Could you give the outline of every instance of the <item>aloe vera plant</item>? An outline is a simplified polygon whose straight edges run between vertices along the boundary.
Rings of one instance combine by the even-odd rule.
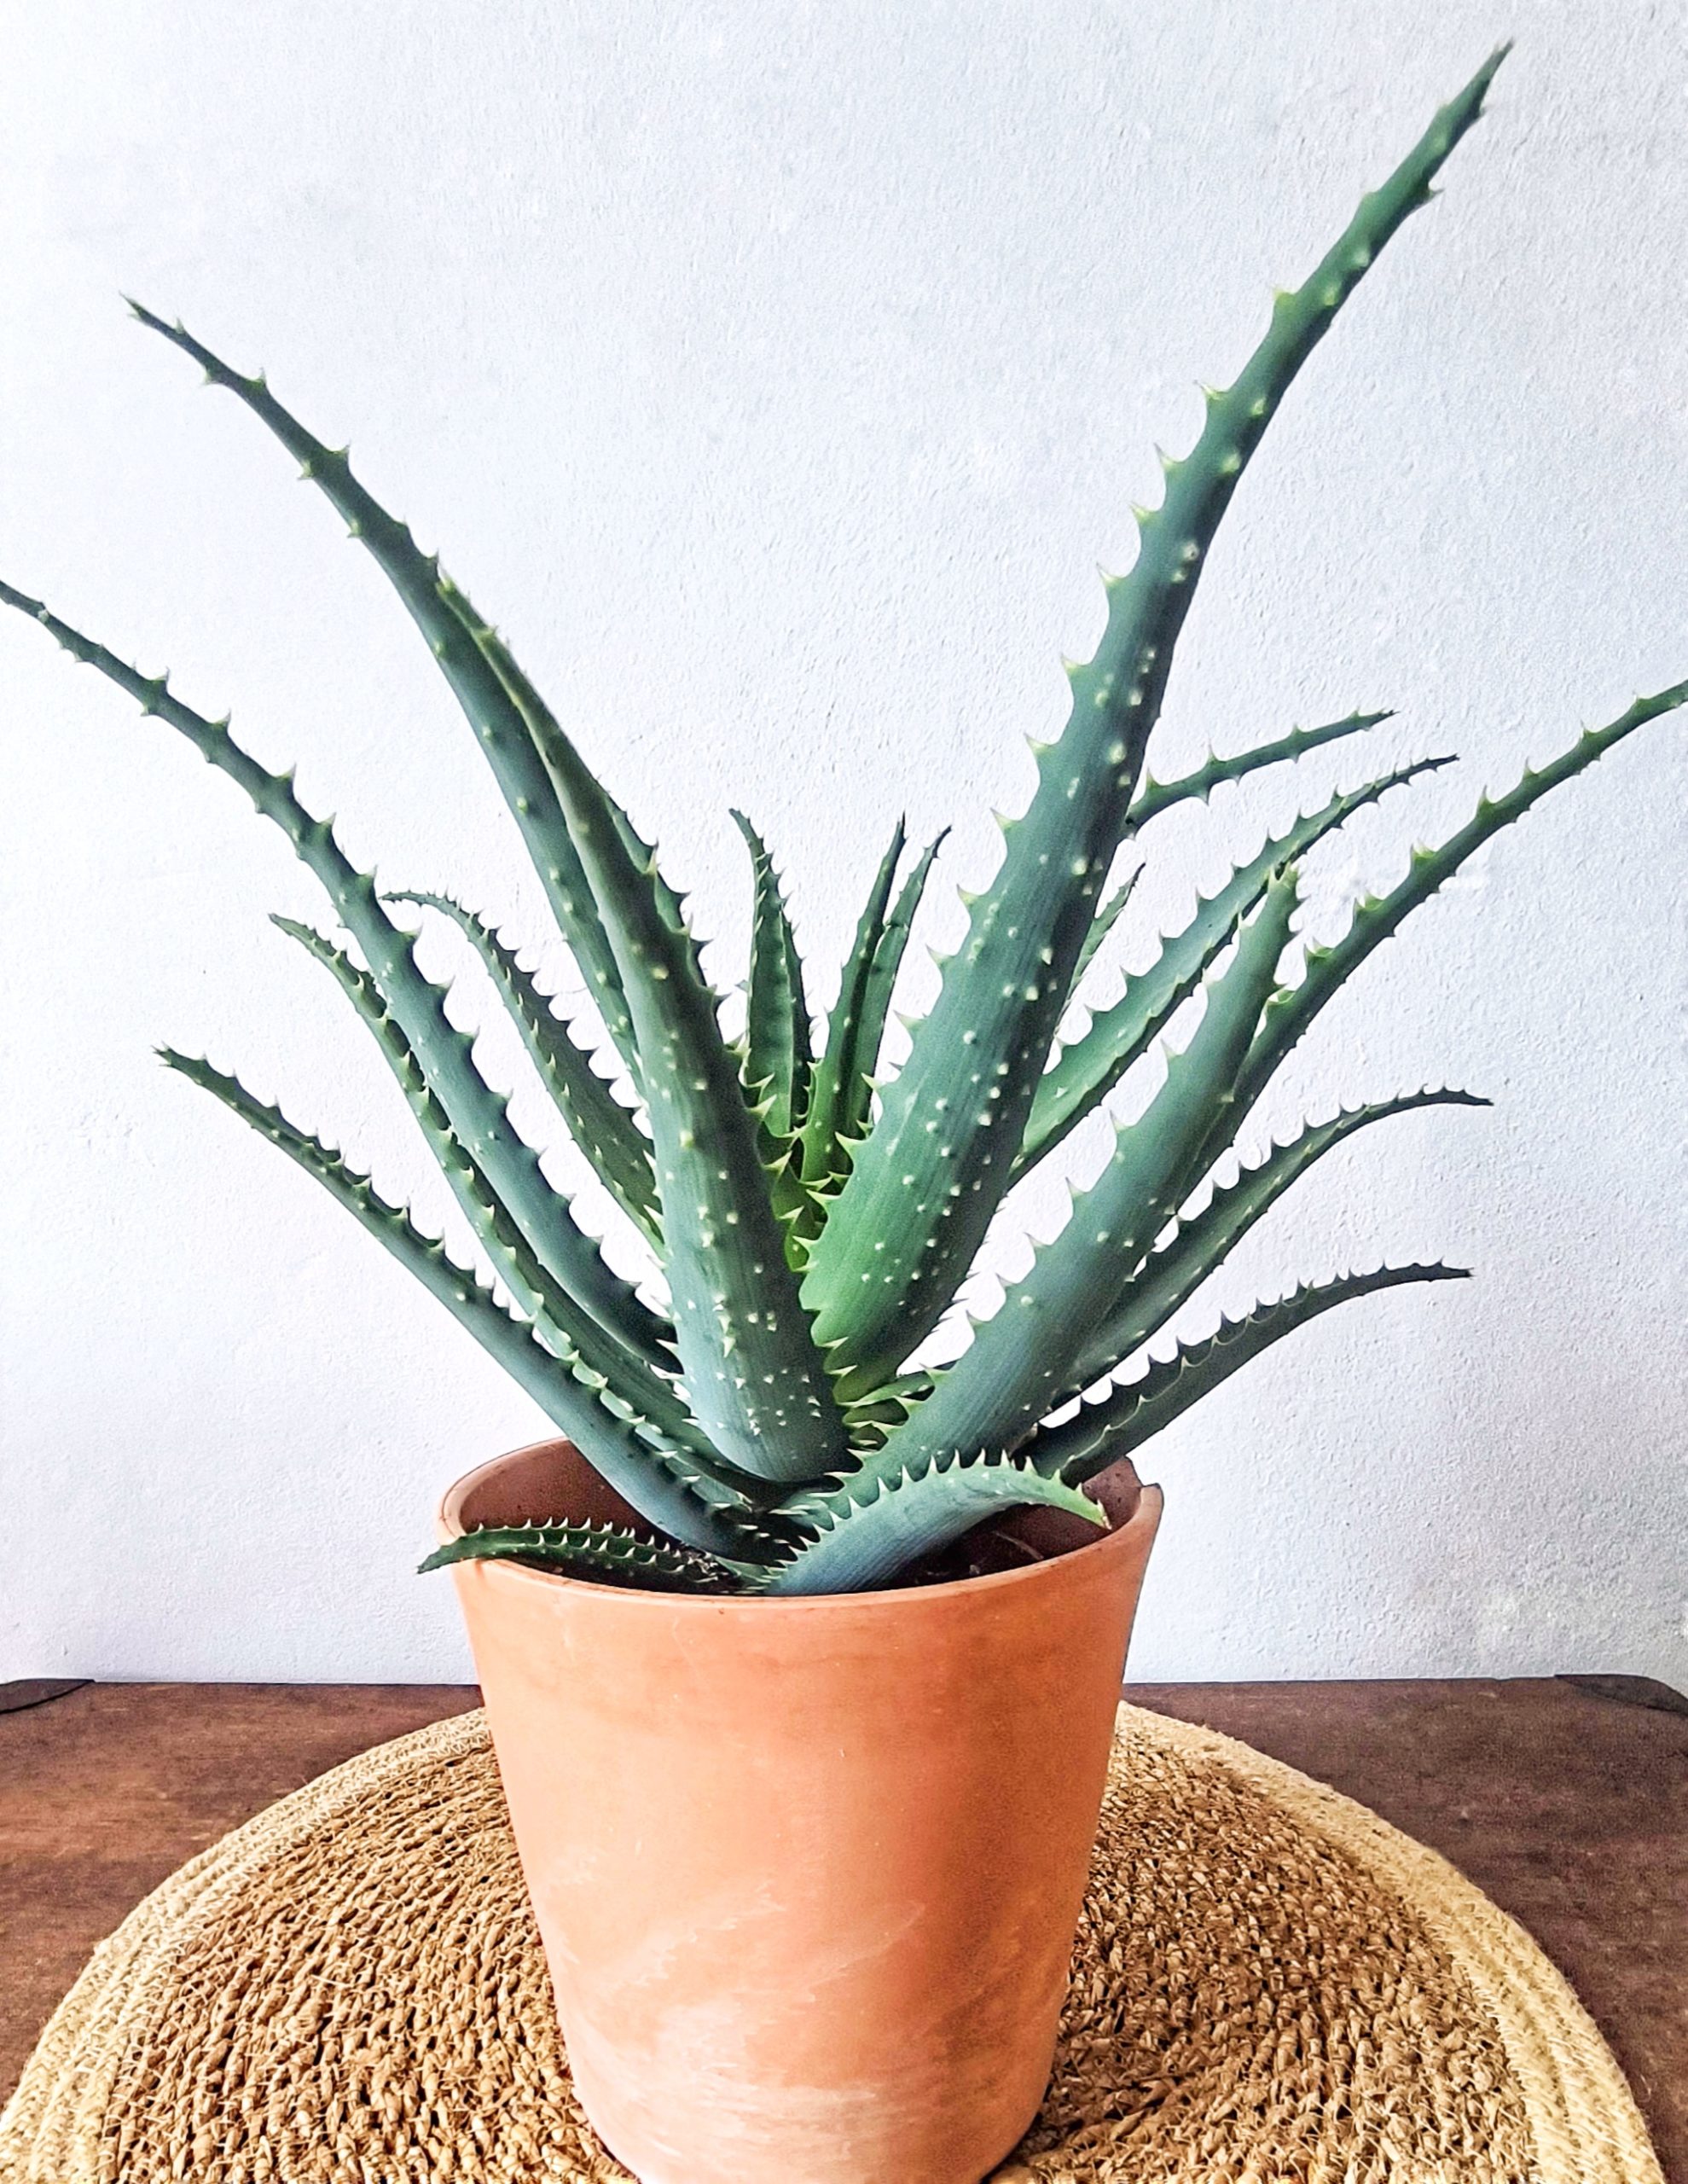
[[[9,585],[0,594],[194,744],[284,831],[323,886],[344,938],[278,921],[331,974],[379,1043],[481,1248],[482,1268],[463,1268],[334,1151],[207,1062],[162,1052],[338,1198],[517,1380],[645,1521],[641,1530],[560,1522],[473,1532],[427,1560],[507,1555],[611,1583],[779,1595],[882,1585],[1015,1506],[1046,1503],[1100,1521],[1085,1485],[1267,1346],[1333,1306],[1395,1285],[1458,1278],[1446,1264],[1388,1266],[1305,1287],[1119,1380],[1253,1224],[1325,1153],[1376,1121],[1430,1104],[1482,1104],[1460,1090],[1422,1090],[1315,1122],[1217,1188],[1214,1177],[1269,1080],[1352,972],[1480,845],[1643,723],[1684,702],[1688,683],[1644,698],[1477,810],[1386,895],[1362,898],[1334,946],[1292,945],[1301,859],[1354,814],[1424,768],[1382,772],[1269,838],[1108,1006],[1085,1007],[1085,978],[1132,890],[1108,882],[1161,814],[1384,718],[1358,712],[1157,781],[1146,764],[1176,642],[1219,521],[1298,369],[1480,113],[1499,53],[1447,107],[1298,289],[1277,295],[1267,333],[1232,387],[1213,393],[1190,454],[1167,462],[1162,504],[1137,513],[1140,546],[1129,573],[1107,580],[1107,625],[1093,659],[1069,667],[1071,715],[1058,741],[1035,746],[1038,785],[1024,816],[1003,822],[1004,853],[899,1069],[885,1058],[887,1017],[938,844],[911,860],[900,825],[878,870],[820,1037],[778,874],[756,827],[740,815],[755,898],[745,1010],[729,1020],[657,860],[481,613],[352,472],[269,391],[137,304],[135,312],[270,428],[373,555],[429,644],[506,797],[611,1051],[552,1004],[505,935],[444,893],[384,889],[346,859],[332,828],[213,720]],[[568,1131],[654,1255],[660,1305],[617,1276],[514,1126],[413,952],[418,916],[448,918],[478,952]],[[1198,1020],[1064,1227],[951,1362],[919,1364],[1012,1187],[1103,1105],[1199,995]]]

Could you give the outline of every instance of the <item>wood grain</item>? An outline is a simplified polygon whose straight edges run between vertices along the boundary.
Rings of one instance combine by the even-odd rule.
[[[1558,1681],[1130,1687],[1132,1701],[1237,1736],[1354,1798],[1442,1853],[1529,1929],[1569,1977],[1614,2048],[1653,2129],[1671,2184],[1688,2184],[1688,1717],[1619,1702]],[[97,1941],[176,1867],[273,1800],[366,1747],[479,1703],[473,1689],[448,1687],[290,1687],[92,1684],[0,1722],[0,2094],[9,2089],[44,2019]]]

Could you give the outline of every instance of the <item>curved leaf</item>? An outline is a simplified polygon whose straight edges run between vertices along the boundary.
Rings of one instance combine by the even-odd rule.
[[[649,1109],[669,1284],[687,1399],[712,1446],[734,1464],[765,1479],[789,1481],[825,1472],[846,1455],[844,1426],[786,1257],[784,1232],[761,1156],[757,1121],[746,1106],[736,1064],[722,1036],[713,994],[701,978],[690,935],[675,921],[670,898],[657,882],[653,859],[635,857],[600,786],[490,628],[474,634],[517,704],[553,782],[616,951],[641,1065],[641,1087]]]
[[[1007,1291],[995,1315],[976,1326],[972,1344],[953,1364],[934,1373],[932,1391],[863,1463],[866,1472],[891,1472],[931,1457],[1014,1447],[1055,1404],[1141,1258],[1199,1177],[1192,1163],[1216,1109],[1221,1109],[1275,979],[1296,900],[1296,874],[1291,867],[1274,879],[1224,974],[1212,982],[1204,1014],[1184,1050],[1170,1057],[1164,1083],[1140,1118],[1118,1130],[1113,1157],[1089,1192],[1076,1198],[1067,1224],[1036,1256],[1030,1271]]]
[[[1291,1141],[1273,1146],[1264,1159],[1213,1194],[1201,1211],[1181,1223],[1169,1240],[1150,1257],[1076,1371],[1067,1392],[1071,1396],[1117,1369],[1144,1343],[1151,1339],[1221,1264],[1241,1239],[1324,1154],[1362,1129],[1383,1119],[1435,1105],[1489,1106],[1489,1101],[1463,1090],[1428,1089],[1339,1112],[1324,1124],[1305,1126]]]
[[[1103,1509],[1059,1479],[1005,1457],[983,1456],[928,1461],[894,1472],[851,1477],[827,1492],[805,1494],[783,1505],[781,1513],[795,1519],[815,1535],[791,1558],[749,1579],[751,1590],[778,1596],[861,1591],[882,1584],[902,1568],[948,1545],[995,1512],[1035,1503],[1063,1508],[1102,1527],[1107,1522]]]
[[[473,1153],[493,1191],[554,1279],[578,1299],[614,1339],[635,1350],[653,1348],[664,1337],[663,1323],[603,1263],[595,1243],[575,1224],[566,1199],[550,1188],[536,1155],[509,1124],[507,1101],[491,1093],[472,1060],[473,1039],[450,1025],[443,991],[423,976],[415,961],[413,940],[387,916],[371,874],[357,872],[339,848],[331,821],[316,819],[296,796],[291,775],[274,775],[233,741],[227,719],[212,722],[178,700],[164,677],[148,678],[9,584],[0,582],[0,601],[32,615],[73,658],[91,665],[180,734],[244,791],[259,813],[278,826],[328,894],[339,919],[357,942],[386,1006],[424,1068],[458,1141]]]
[[[641,1589],[711,1594],[729,1593],[740,1589],[734,1570],[713,1557],[693,1552],[664,1541],[652,1541],[614,1525],[573,1524],[559,1521],[476,1528],[433,1550],[418,1567],[424,1573],[461,1561],[508,1559],[589,1581],[630,1583]]]
[[[1301,816],[1280,837],[1268,840],[1253,860],[1234,869],[1230,880],[1211,897],[1199,899],[1196,916],[1175,936],[1163,939],[1158,956],[1146,970],[1128,979],[1117,1002],[1094,1013],[1085,1032],[1058,1049],[1040,1082],[1013,1171],[1016,1178],[1047,1155],[1100,1104],[1153,1043],[1262,896],[1273,872],[1288,859],[1301,857],[1358,811],[1395,787],[1453,763],[1447,756],[1418,761],[1332,799],[1318,811]]]
[[[382,900],[430,909],[447,917],[473,945],[521,1035],[525,1048],[562,1114],[574,1141],[590,1161],[597,1175],[650,1242],[659,1247],[661,1240],[651,1147],[631,1114],[615,1100],[608,1084],[592,1066],[591,1056],[510,948],[486,922],[449,896],[419,890],[386,890]]]
[[[1082,1483],[1132,1452],[1275,1342],[1320,1315],[1349,1300],[1398,1285],[1467,1279],[1470,1270],[1435,1263],[1380,1269],[1368,1274],[1343,1275],[1328,1283],[1302,1286],[1288,1298],[1256,1308],[1238,1322],[1222,1319],[1216,1333],[1195,1345],[1180,1345],[1171,1360],[1152,1363],[1141,1377],[1082,1405],[1075,1418],[1041,1430],[1021,1451],[1027,1461],[1072,1484]]]
[[[742,1558],[756,1553],[749,1525],[732,1513],[710,1507],[671,1467],[670,1454],[646,1439],[628,1417],[606,1409],[598,1389],[545,1347],[532,1331],[503,1308],[471,1272],[455,1266],[442,1245],[422,1235],[403,1211],[380,1200],[368,1178],[352,1170],[339,1154],[293,1124],[278,1107],[261,1102],[232,1077],[170,1049],[160,1049],[165,1063],[212,1094],[312,1176],[438,1299],[570,1438],[615,1490],[648,1521],[694,1548]]]
[[[1295,729],[1281,738],[1226,758],[1213,755],[1191,773],[1161,784],[1146,772],[1129,808],[1132,830],[1138,833],[1153,818],[1179,803],[1193,799],[1205,803],[1217,786],[1241,779],[1259,769],[1295,760],[1322,745],[1370,729],[1393,717],[1389,710],[1370,713],[1354,712],[1339,721],[1308,729]]]
[[[1411,913],[1431,897],[1474,851],[1524,814],[1549,791],[1575,775],[1644,723],[1688,703],[1688,681],[1635,700],[1621,715],[1602,729],[1586,731],[1574,745],[1539,770],[1527,768],[1513,789],[1498,799],[1482,798],[1471,819],[1439,847],[1414,849],[1406,877],[1386,897],[1366,897],[1355,906],[1349,930],[1333,947],[1308,946],[1302,981],[1273,997],[1238,1083],[1235,1105],[1215,1125],[1209,1145],[1209,1160],[1217,1158],[1279,1066],[1303,1037],[1314,1018],[1372,952],[1395,932]]]
[[[374,1037],[439,1166],[495,1269],[526,1312],[604,1383],[610,1399],[629,1402],[638,1415],[709,1456],[712,1453],[670,1380],[662,1375],[667,1361],[654,1345],[647,1350],[610,1335],[571,1292],[557,1283],[533,1253],[474,1159],[453,1131],[428,1074],[385,1002],[376,981],[325,937],[296,921],[276,915],[271,921],[328,969]],[[672,1331],[658,1321],[656,1327],[664,1352],[672,1345]]]
[[[973,903],[967,939],[947,967],[942,990],[853,1165],[832,1218],[814,1244],[803,1292],[835,1364],[888,1375],[943,1316],[1004,1194],[1096,901],[1123,834],[1176,643],[1212,538],[1269,421],[1305,361],[1377,255],[1412,211],[1430,199],[1433,176],[1478,115],[1499,53],[1446,108],[1383,188],[1364,198],[1348,229],[1299,290],[1279,294],[1267,332],[1231,389],[1209,396],[1205,425],[1188,457],[1168,463],[1162,507],[1140,517],[1138,557],[1128,576],[1110,584],[1107,625],[1093,660],[1069,670],[1073,706],[1064,735],[1039,752],[1037,787],[1024,820],[1009,823],[1004,859],[990,886]]]
[[[519,715],[469,634],[475,611],[441,571],[438,557],[423,555],[409,529],[379,504],[351,472],[348,450],[328,448],[275,398],[262,375],[241,375],[190,334],[179,321],[173,326],[131,298],[129,306],[137,320],[195,361],[210,383],[233,393],[300,463],[302,477],[317,485],[370,554],[421,630],[471,726],[515,820],[559,925],[609,1031],[637,1079],[637,1060],[614,956],[548,778]]]

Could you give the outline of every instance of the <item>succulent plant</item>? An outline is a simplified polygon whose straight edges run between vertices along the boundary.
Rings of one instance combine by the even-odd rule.
[[[1449,105],[1299,288],[1277,294],[1267,333],[1232,387],[1211,393],[1191,453],[1167,462],[1162,504],[1137,513],[1139,550],[1128,574],[1107,579],[1107,624],[1093,658],[1069,666],[1071,716],[1059,741],[1035,746],[1038,785],[983,892],[899,1069],[883,1053],[889,1008],[938,844],[906,862],[900,825],[874,878],[821,1039],[814,1039],[803,967],[772,857],[745,818],[755,907],[743,1027],[729,1029],[678,899],[643,842],[487,622],[332,449],[177,324],[133,309],[270,427],[373,555],[434,653],[508,802],[614,1055],[554,1006],[504,935],[444,894],[384,890],[344,855],[332,828],[212,720],[8,585],[0,593],[194,744],[289,836],[351,944],[278,920],[329,972],[374,1035],[478,1241],[484,1268],[463,1268],[334,1150],[206,1061],[162,1055],[290,1155],[405,1264],[527,1391],[645,1522],[643,1530],[559,1522],[475,1532],[428,1558],[508,1556],[609,1582],[776,1595],[867,1589],[908,1574],[988,1519],[1038,1503],[1101,1520],[1085,1485],[1273,1343],[1348,1298],[1462,1273],[1442,1264],[1383,1267],[1306,1287],[1118,1380],[1251,1227],[1325,1153],[1380,1119],[1429,1104],[1482,1104],[1460,1090],[1427,1090],[1338,1112],[1215,1182],[1263,1089],[1347,978],[1481,845],[1644,723],[1683,703],[1688,683],[1646,697],[1492,799],[1383,896],[1362,898],[1335,945],[1291,947],[1301,858],[1354,813],[1441,758],[1378,775],[1268,839],[1109,1005],[1083,1008],[1082,980],[1132,892],[1109,878],[1162,813],[1384,718],[1360,713],[1155,781],[1145,765],[1178,637],[1217,526],[1267,424],[1304,360],[1480,112],[1499,53]],[[666,1299],[660,1308],[616,1275],[521,1136],[415,958],[408,913],[450,919],[478,951],[569,1132],[658,1260]],[[910,1364],[948,1314],[1006,1194],[1111,1094],[1200,993],[1198,1020],[1066,1223],[951,1362]]]

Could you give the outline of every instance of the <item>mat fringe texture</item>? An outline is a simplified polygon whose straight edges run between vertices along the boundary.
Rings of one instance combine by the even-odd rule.
[[[1663,2184],[1644,2124],[1610,2051],[1563,1980],[1526,1933],[1441,1859],[1337,1793],[1226,1737],[1123,1707],[1053,2081],[1040,2117],[998,2184]],[[3,2184],[624,2184],[627,2174],[598,2146],[575,2101],[482,1716],[453,1718],[363,1755],[285,1799],[199,1856],[148,1898],[100,1949],[49,2024],[0,2123]]]

